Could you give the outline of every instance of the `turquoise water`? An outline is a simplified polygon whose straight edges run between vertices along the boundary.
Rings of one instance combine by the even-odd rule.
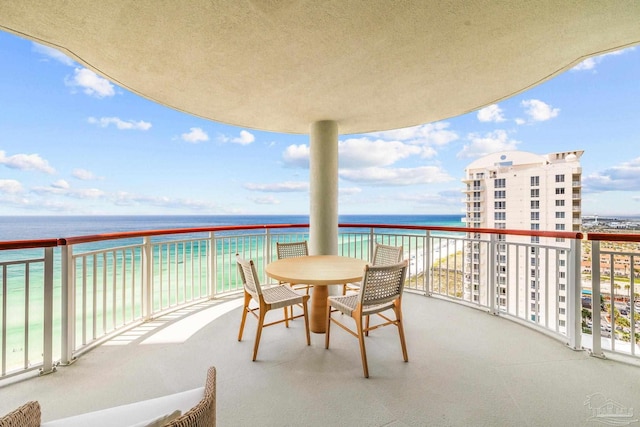
[[[100,336],[141,316],[142,282],[140,238],[77,245],[74,249],[75,254],[91,251],[101,251],[118,246],[134,246],[128,249],[108,251],[95,257],[87,257],[83,268],[82,259],[77,266],[76,303],[76,327],[79,341],[91,342],[94,333]],[[6,364],[9,371],[41,361],[43,329],[43,263],[35,262],[29,267],[28,280],[24,264],[10,265],[6,263],[44,257],[42,249],[0,251],[0,264],[5,264],[0,280],[4,291],[0,293],[0,324],[4,322],[7,330],[6,346],[7,356]],[[58,238],[116,232],[232,225],[309,223],[307,216],[119,216],[115,217],[0,217],[0,241]],[[178,242],[168,243],[154,249],[153,258],[155,287],[152,303],[155,311],[205,295],[207,291],[206,270],[206,235],[200,234],[194,245]],[[244,235],[244,237],[218,240],[216,249],[217,261],[217,292],[227,291],[229,284],[237,282],[233,254],[240,252],[253,259],[260,270],[264,267],[263,248],[265,240],[263,229],[225,234]],[[460,215],[359,215],[339,217],[342,223],[373,223],[407,225],[462,226]],[[60,353],[61,248],[55,248],[54,256],[54,356]],[[342,243],[344,252],[353,256],[363,255],[354,252],[360,243],[352,241]],[[190,235],[179,235],[175,237],[156,237],[151,240],[155,242],[195,237]],[[306,230],[284,229],[282,233],[300,232],[300,239],[307,238]],[[169,281],[190,283],[188,286],[169,286]],[[358,229],[349,229],[349,233],[357,234]],[[273,238],[277,239],[277,231],[273,231]],[[83,276],[88,286],[82,286]],[[219,238],[226,233],[216,233]],[[168,259],[172,262],[160,263]]]
[[[214,216],[0,216],[0,241],[57,238],[129,231],[186,228],[208,226],[266,224],[297,224],[310,222],[307,215],[216,215]],[[338,221],[342,223],[374,223],[408,225],[441,226],[465,226],[461,221],[463,214],[457,215],[341,215]]]

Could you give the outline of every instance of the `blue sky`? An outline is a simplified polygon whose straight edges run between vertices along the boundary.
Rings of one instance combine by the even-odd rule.
[[[199,214],[308,214],[308,136],[272,133],[220,124],[169,109],[122,89],[53,50],[0,31],[0,185],[0,215]],[[550,81],[517,96],[475,112],[437,122],[399,130],[369,134],[340,136],[340,214],[461,214],[464,167],[480,156],[503,150],[520,150],[543,154],[559,151],[583,150],[583,214],[640,216],[640,48],[632,48],[590,59]]]

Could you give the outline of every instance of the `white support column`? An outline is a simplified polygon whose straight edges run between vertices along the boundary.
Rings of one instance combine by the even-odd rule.
[[[338,243],[338,127],[336,122],[328,120],[312,123],[310,131],[310,245],[310,255],[337,255]]]

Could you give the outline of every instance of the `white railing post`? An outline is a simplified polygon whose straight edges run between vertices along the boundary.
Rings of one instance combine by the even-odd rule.
[[[208,263],[209,266],[208,271],[208,295],[209,299],[213,299],[217,291],[217,247],[215,239],[215,232],[209,232],[209,240]]]
[[[61,364],[68,365],[74,361],[73,353],[75,348],[75,295],[75,273],[73,257],[73,245],[63,245],[61,248],[62,259],[61,260],[61,358]]]
[[[263,251],[264,261],[265,259],[265,265],[272,261],[271,260],[272,236],[269,228],[267,228],[265,232],[265,241]]]
[[[591,354],[597,357],[604,358],[601,346],[601,306],[602,302],[600,296],[601,273],[600,268],[600,242],[595,239],[592,243],[591,259],[592,281],[592,293],[591,297],[592,315],[592,347]],[[614,330],[612,327],[612,339],[614,339]]]
[[[41,375],[51,373],[55,371],[53,363],[53,281],[54,247],[44,248],[44,306],[43,333],[44,337],[43,348],[43,366],[40,372]]]
[[[368,263],[373,261],[373,255],[375,244],[375,237],[374,228],[370,228],[369,233]]]
[[[425,281],[425,294],[430,297],[433,293],[432,284],[433,286],[432,277],[432,259],[431,255],[432,251],[432,241],[431,234],[430,230],[426,230],[425,249],[423,265],[424,272],[423,277]]]
[[[581,240],[574,237],[571,241],[570,251],[571,249],[571,255],[569,259],[568,278],[568,311],[567,334],[569,341],[568,346],[575,350],[582,350],[581,340],[582,336],[582,314],[581,291]]]
[[[489,259],[487,264],[488,266],[488,276],[487,280],[488,292],[488,297],[489,299],[488,304],[489,312],[494,315],[499,314],[496,305],[496,278],[497,274],[496,267],[496,235],[491,233],[488,251],[488,255]]]
[[[142,256],[141,260],[142,276],[142,316],[143,320],[150,320],[153,308],[152,299],[152,291],[153,277],[152,279],[153,252],[151,243],[151,239],[148,235],[143,238]]]
[[[261,280],[263,280],[266,284],[270,280],[266,274],[266,265],[271,262],[271,239],[272,237],[269,228],[265,228],[265,235],[264,244],[262,252],[263,260],[264,260],[263,265],[262,276]],[[259,242],[258,245],[259,247]]]

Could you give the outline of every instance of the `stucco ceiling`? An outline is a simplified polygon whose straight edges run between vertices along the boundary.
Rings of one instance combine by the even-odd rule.
[[[308,133],[312,121],[336,120],[341,134],[358,133],[404,127],[435,121],[465,113],[501,100],[543,82],[589,56],[640,43],[640,1],[483,1],[281,0],[163,0],[0,0],[0,28],[59,49],[94,71],[125,88],[164,105],[211,120],[256,129],[293,133]]]

